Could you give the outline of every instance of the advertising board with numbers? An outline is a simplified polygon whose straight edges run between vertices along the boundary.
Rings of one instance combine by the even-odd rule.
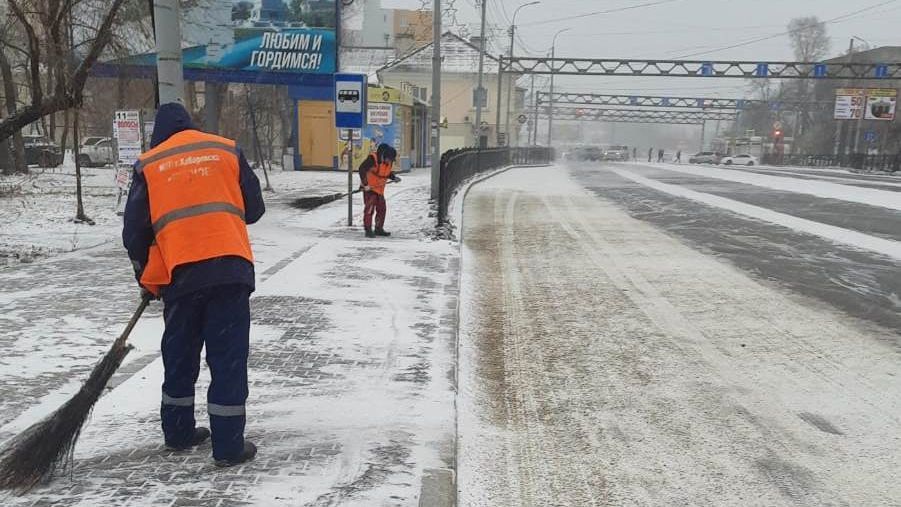
[[[857,120],[862,118],[866,100],[866,90],[857,88],[840,88],[835,91],[834,119],[839,120]]]

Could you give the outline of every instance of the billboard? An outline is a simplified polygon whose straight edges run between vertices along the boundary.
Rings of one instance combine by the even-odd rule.
[[[865,119],[869,120],[892,121],[895,119],[896,106],[898,93],[898,89],[869,89],[867,92],[867,97],[865,113]]]
[[[182,31],[185,48],[183,55],[185,68],[225,71],[331,74],[336,71],[336,19],[337,11],[336,0],[195,0],[184,7]]]
[[[834,120],[854,120],[861,119],[863,112],[866,99],[866,90],[855,88],[839,88],[835,90]]]

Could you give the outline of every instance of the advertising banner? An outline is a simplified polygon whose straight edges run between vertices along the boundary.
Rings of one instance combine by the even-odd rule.
[[[131,167],[137,161],[142,152],[142,140],[140,111],[132,110],[134,111],[116,111],[114,117],[113,130],[116,141],[118,152],[118,163]]]
[[[865,119],[871,120],[892,121],[895,119],[896,106],[898,93],[898,89],[869,89],[867,92],[867,98],[865,114]]]
[[[184,12],[183,36],[186,46],[183,57],[185,67],[227,71],[273,72],[334,74],[337,49],[335,32],[336,18],[336,0],[195,0]]]
[[[375,103],[370,102],[368,106],[367,123],[371,125],[388,125],[394,122],[393,105],[389,103],[383,103],[379,102]]]
[[[840,88],[835,91],[836,97],[834,111],[834,119],[839,120],[854,120],[861,119],[864,110],[866,99],[866,90],[854,88]]]

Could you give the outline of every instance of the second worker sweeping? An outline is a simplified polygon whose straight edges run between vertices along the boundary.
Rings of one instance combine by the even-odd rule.
[[[359,167],[359,171],[364,197],[364,225],[366,237],[370,238],[378,236],[391,236],[384,229],[387,207],[384,194],[387,181],[391,180],[396,182],[400,180],[393,171],[393,166],[396,159],[396,150],[390,145],[383,143],[378,146],[376,151],[364,160]],[[375,227],[373,230],[373,214],[375,214]]]

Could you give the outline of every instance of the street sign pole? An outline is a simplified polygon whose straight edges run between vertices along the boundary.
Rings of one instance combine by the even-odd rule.
[[[348,143],[346,151],[348,158],[347,164],[348,178],[348,227],[353,226],[353,175],[354,129],[361,129],[361,136],[364,123],[364,116],[367,109],[366,101],[367,89],[367,80],[365,74],[357,74],[335,73],[335,120],[337,130],[346,129]]]
[[[348,186],[348,200],[347,204],[348,208],[347,223],[350,228],[353,224],[353,154],[354,150],[353,137],[353,129],[347,129],[348,145],[348,160],[347,164]]]

